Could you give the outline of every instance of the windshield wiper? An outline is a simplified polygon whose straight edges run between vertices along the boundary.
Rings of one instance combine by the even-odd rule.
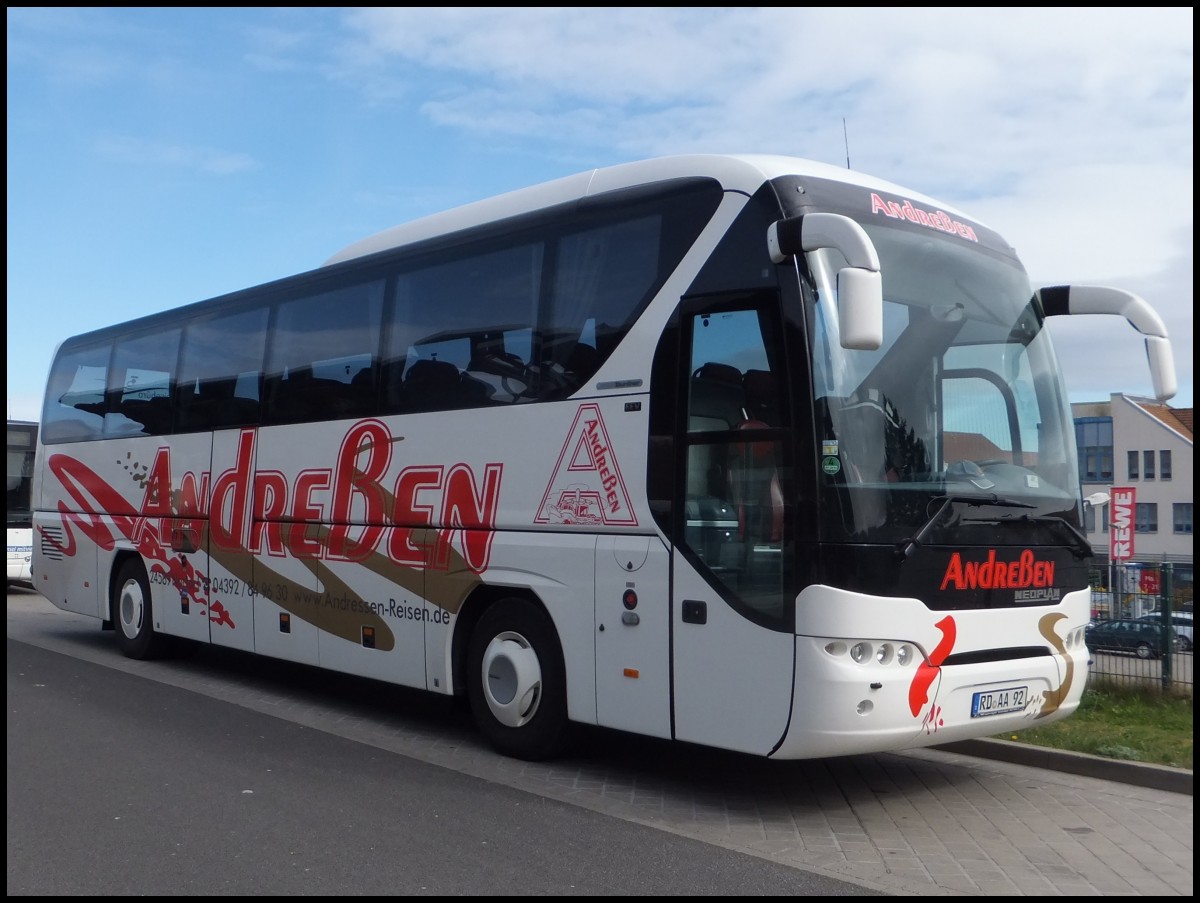
[[[1025,522],[1047,524],[1054,524],[1065,528],[1074,541],[1073,554],[1080,559],[1090,557],[1094,554],[1092,547],[1085,534],[1061,517],[1053,516],[1038,516],[1022,515],[1019,519]]]
[[[960,503],[975,507],[992,506],[1022,508],[1033,508],[1037,506],[1014,499],[992,494],[988,496],[975,496],[951,495],[936,497],[930,501],[941,501],[941,505],[937,509],[911,538],[901,541],[896,547],[897,554],[906,559],[924,540],[927,535],[937,524],[954,503]],[[1087,553],[1092,554],[1089,545]],[[1067,527],[1071,526],[1063,522]]]

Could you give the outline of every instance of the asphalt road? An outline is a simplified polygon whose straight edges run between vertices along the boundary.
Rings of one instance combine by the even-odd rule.
[[[1077,895],[1193,895],[1193,797],[1168,783],[1146,786],[936,749],[798,762],[776,762],[600,731],[585,733],[585,743],[564,759],[535,765],[500,757],[484,746],[465,714],[428,695],[211,648],[159,663],[124,659],[97,622],[59,611],[35,594],[8,595],[9,893],[188,893],[670,894]]]
[[[865,887],[633,823],[448,769],[180,688],[10,639],[7,643],[8,895],[559,895],[875,895]],[[452,712],[427,712],[458,724]]]

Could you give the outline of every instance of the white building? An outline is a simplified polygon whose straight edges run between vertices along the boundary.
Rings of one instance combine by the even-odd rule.
[[[1107,402],[1073,403],[1083,498],[1099,492],[1110,496],[1115,489],[1133,489],[1135,509],[1132,557],[1125,566],[1110,559],[1111,505],[1085,510],[1087,534],[1096,556],[1093,584],[1097,589],[1117,589],[1117,599],[1127,599],[1130,593],[1157,597],[1165,563],[1169,562],[1175,607],[1192,602],[1193,574],[1193,408],[1177,409],[1150,399],[1116,393]],[[1152,597],[1145,601],[1153,607]]]

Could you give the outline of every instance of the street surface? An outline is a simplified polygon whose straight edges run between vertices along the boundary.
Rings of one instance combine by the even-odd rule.
[[[8,592],[9,893],[488,894],[565,895],[652,894],[1127,895],[1192,896],[1192,796],[934,750],[800,762],[775,762],[600,731],[588,731],[577,751],[553,763],[531,764],[497,756],[480,741],[464,712],[428,695],[204,647],[185,658],[141,663],[123,658],[97,621],[59,611],[35,593]]]
[[[858,886],[617,819],[426,763],[206,696],[11,640],[8,644],[8,895],[470,895],[862,895]]]

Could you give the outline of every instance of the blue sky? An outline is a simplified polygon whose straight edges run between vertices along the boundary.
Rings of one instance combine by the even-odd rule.
[[[8,23],[8,272],[7,405],[9,418],[38,419],[44,378],[56,344],[71,334],[312,269],[356,239],[426,214],[578,171],[645,157],[691,152],[781,152],[858,169],[936,197],[1002,232],[1022,255],[1035,284],[1098,283],[1118,285],[1142,294],[1164,317],[1174,345],[1180,389],[1173,406],[1192,407],[1193,8],[1037,9],[533,8],[7,8]],[[1103,400],[1112,392],[1150,395],[1148,371],[1138,334],[1110,317],[1052,322],[1073,400]]]

